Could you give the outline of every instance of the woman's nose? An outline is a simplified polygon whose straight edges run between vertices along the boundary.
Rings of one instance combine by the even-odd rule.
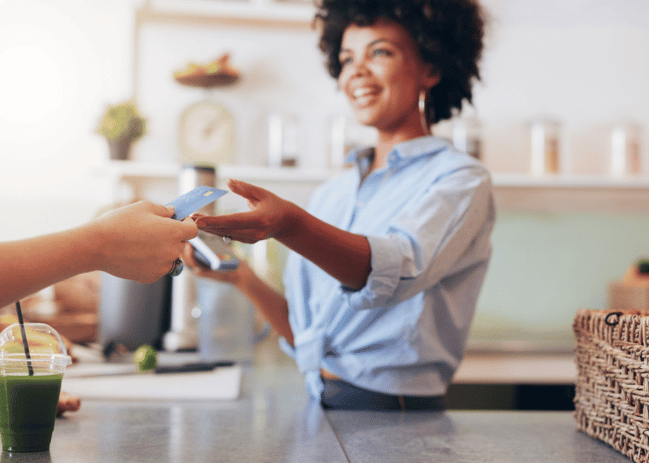
[[[368,73],[369,71],[366,60],[362,58],[355,60],[352,64],[352,73],[351,73],[353,76],[358,75],[363,75]]]
[[[341,83],[349,81],[356,78],[367,76],[370,72],[369,68],[365,60],[361,59],[359,60],[355,60],[346,67],[340,75],[340,81]]]

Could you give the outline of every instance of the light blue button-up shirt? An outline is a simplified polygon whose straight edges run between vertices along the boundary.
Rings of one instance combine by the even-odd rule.
[[[284,285],[289,307],[289,321],[294,334],[294,349],[282,340],[282,349],[294,358],[312,397],[319,400],[322,389],[320,374],[322,368],[359,387],[391,394],[416,395],[443,395],[462,358],[471,323],[491,252],[490,235],[496,218],[490,175],[480,161],[456,150],[444,139],[428,136],[398,144],[389,155],[386,168],[374,170],[361,180],[369,168],[371,148],[351,153],[350,158],[356,167],[326,182],[315,191],[307,209],[311,214],[335,226],[367,237],[371,250],[371,272],[365,286],[357,291],[351,291],[311,262],[296,253],[290,252],[284,277]]]

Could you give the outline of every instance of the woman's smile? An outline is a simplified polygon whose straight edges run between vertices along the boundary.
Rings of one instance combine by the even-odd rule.
[[[380,88],[375,86],[364,86],[356,88],[352,91],[352,99],[355,106],[359,108],[367,106],[371,104],[377,100],[380,93]]]

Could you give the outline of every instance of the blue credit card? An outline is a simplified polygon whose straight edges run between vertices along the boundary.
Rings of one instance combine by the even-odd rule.
[[[175,209],[174,219],[181,220],[217,199],[227,193],[227,191],[206,186],[200,186],[180,196],[166,205],[167,206],[172,205]]]

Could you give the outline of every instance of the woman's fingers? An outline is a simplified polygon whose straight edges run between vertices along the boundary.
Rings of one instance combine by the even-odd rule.
[[[233,226],[228,222],[219,221],[223,216],[219,217],[208,217],[199,219],[196,223],[199,229],[208,233],[223,237],[227,237],[235,241],[246,243],[253,243],[268,238],[267,233],[263,228],[255,226],[255,221],[241,221],[238,226]]]
[[[196,225],[202,230],[209,231],[210,233],[219,234],[218,232],[221,231],[225,232],[234,232],[241,229],[247,229],[255,226],[255,222],[256,220],[254,214],[250,212],[243,212],[226,215],[202,217],[196,220]],[[221,236],[231,236],[231,233],[224,233],[226,234]]]
[[[264,194],[268,193],[267,190],[245,182],[233,179],[228,180],[228,186],[232,192],[249,200],[250,201],[258,201]]]

